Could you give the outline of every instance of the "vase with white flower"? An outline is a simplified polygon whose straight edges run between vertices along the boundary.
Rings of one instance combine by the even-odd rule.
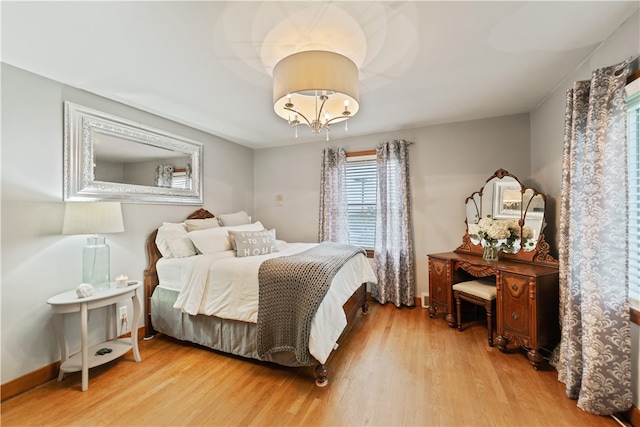
[[[483,259],[490,261],[498,261],[500,252],[509,253],[517,253],[520,249],[521,243],[521,229],[518,221],[514,220],[497,220],[488,215],[487,217],[480,219],[478,224],[468,224],[468,233],[470,237],[475,244],[480,244],[483,248]],[[523,226],[523,236],[525,231]]]

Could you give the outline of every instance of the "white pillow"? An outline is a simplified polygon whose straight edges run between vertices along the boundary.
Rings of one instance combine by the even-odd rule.
[[[224,227],[219,227],[215,228],[208,228],[208,229],[189,231],[188,236],[199,252],[205,254],[210,254],[224,251],[231,250],[231,244],[228,235],[227,229]]]
[[[240,211],[235,213],[230,214],[218,215],[218,219],[220,223],[220,225],[225,226],[232,226],[250,224],[250,220],[246,211]]]
[[[157,247],[161,254],[165,258],[173,258],[173,254],[172,254],[167,241],[162,225],[158,230],[155,241]]]
[[[255,221],[257,222],[240,225],[227,227],[222,227],[227,230],[238,231],[260,231],[266,228],[263,225],[260,221]]]
[[[228,231],[231,229],[239,231],[259,231],[265,229],[259,221],[253,224],[249,224],[231,227],[224,227],[212,228],[201,230],[195,230],[188,233],[188,236],[191,240],[199,252],[208,254],[215,253],[232,249],[232,244],[229,238]]]
[[[217,218],[207,218],[205,219],[189,219],[185,220],[185,224],[188,231],[200,230],[210,228],[215,228],[220,227],[220,225]]]
[[[169,248],[173,256],[177,258],[192,256],[197,254],[194,246],[187,233],[186,226],[182,223],[163,223],[162,230],[163,228],[163,233]]]

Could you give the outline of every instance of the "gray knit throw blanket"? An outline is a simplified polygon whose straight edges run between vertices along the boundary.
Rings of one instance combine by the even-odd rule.
[[[310,365],[309,340],[311,322],[322,300],[326,294],[336,273],[349,259],[360,253],[365,254],[364,250],[356,246],[324,242],[308,250],[297,254],[270,259],[262,263],[259,270],[259,303],[257,323],[257,340],[258,354],[262,359],[267,354],[281,352],[293,352],[298,362],[304,365]]]

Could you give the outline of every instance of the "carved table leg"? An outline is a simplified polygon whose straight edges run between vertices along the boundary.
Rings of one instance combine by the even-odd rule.
[[[488,346],[493,347],[494,346],[493,339],[493,306],[492,301],[488,301],[486,302],[485,303],[485,309],[487,316],[488,341]]]
[[[532,365],[535,370],[539,370],[538,369],[540,365],[544,360],[543,356],[542,355],[539,351],[531,349],[529,349],[527,353],[527,356],[531,365]]]
[[[431,306],[428,307],[429,316],[430,318],[434,318],[436,314],[437,310],[435,307]]]
[[[452,313],[448,313],[446,317],[446,321],[448,322],[449,327],[454,328],[458,327],[457,326],[457,323],[456,318]]]
[[[316,374],[316,378],[315,383],[318,387],[323,387],[327,385],[328,383],[327,375],[328,371],[326,365],[322,364],[321,364],[317,366],[315,370]]]
[[[461,302],[460,298],[456,297],[456,303],[457,323],[457,329],[460,331],[462,331],[462,325],[461,306]]]
[[[497,344],[500,351],[504,353],[508,344],[508,340],[503,336],[501,335],[497,335],[495,340]]]

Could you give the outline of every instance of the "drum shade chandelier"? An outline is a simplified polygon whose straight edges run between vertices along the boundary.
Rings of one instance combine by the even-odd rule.
[[[342,55],[327,51],[304,51],[286,57],[276,64],[273,70],[273,101],[276,114],[286,120],[295,130],[295,138],[298,136],[297,127],[302,124],[307,125],[316,135],[324,131],[329,140],[330,125],[344,121],[347,131],[347,121],[359,111],[358,69],[354,62]]]

